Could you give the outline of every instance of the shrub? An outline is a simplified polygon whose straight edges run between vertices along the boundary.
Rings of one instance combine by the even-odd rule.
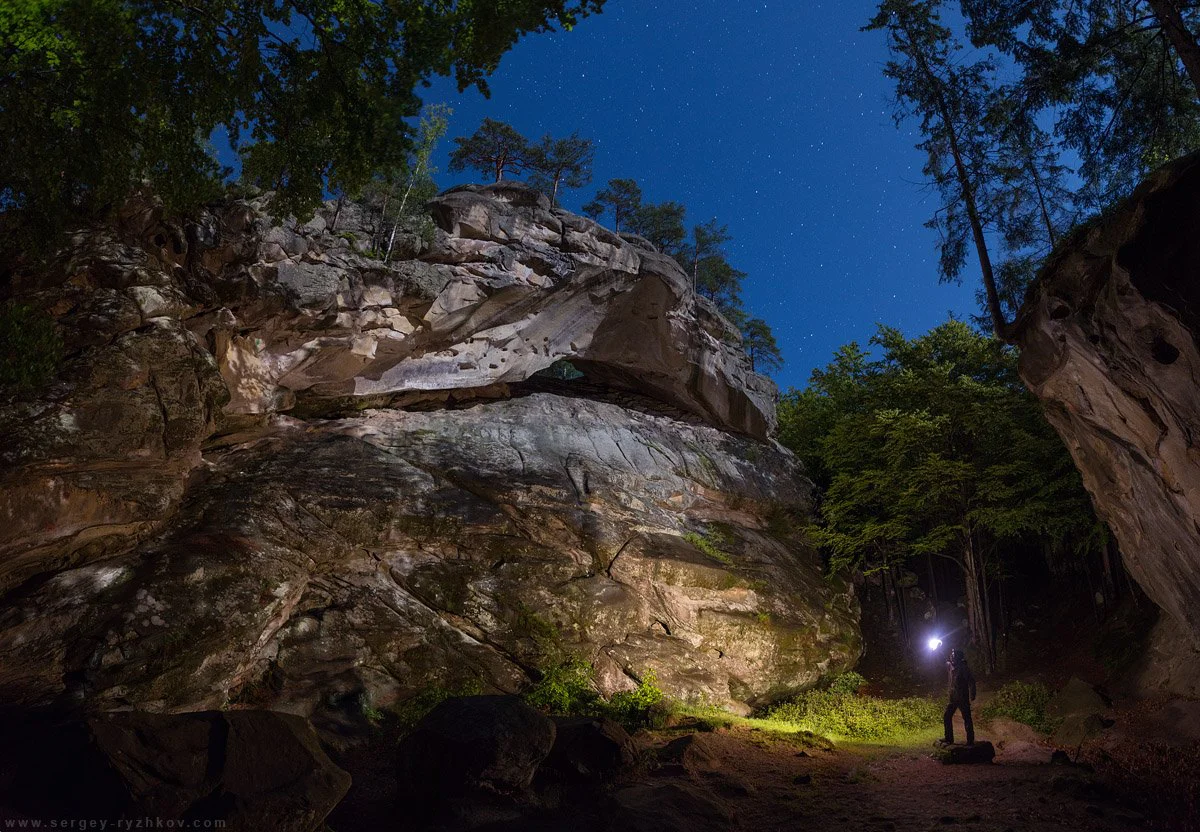
[[[606,701],[596,691],[592,682],[593,667],[579,658],[572,658],[560,664],[541,671],[541,678],[523,693],[523,697],[529,704],[553,715],[572,716],[606,717],[614,720],[630,731],[645,727],[662,727],[670,714],[671,704],[658,686],[656,674],[653,670],[647,672],[634,690],[617,693]]]
[[[12,391],[19,394],[33,392],[45,386],[57,372],[63,350],[62,342],[53,319],[48,315],[27,305],[9,302],[0,307],[0,390]]]
[[[888,740],[940,725],[942,709],[936,702],[923,698],[888,699],[858,695],[854,693],[867,682],[857,673],[848,673],[836,678],[829,689],[808,691],[787,702],[768,708],[765,718],[793,725],[803,730],[827,737],[838,737],[857,740]]]
[[[723,549],[729,542],[728,537],[724,535],[717,529],[709,527],[703,535],[692,531],[682,534],[683,539],[708,557],[727,566],[733,565],[733,560]]]
[[[979,719],[991,719],[997,717],[1006,717],[1025,724],[1043,733],[1053,733],[1059,721],[1047,714],[1047,707],[1054,694],[1043,684],[1015,681],[1004,685],[989,704],[979,711]]]
[[[571,658],[561,664],[542,670],[540,679],[524,693],[525,700],[535,707],[555,715],[586,716],[599,715],[603,704],[592,684],[592,665],[576,658]]]
[[[867,681],[862,675],[852,671],[848,671],[833,678],[829,685],[829,691],[838,694],[857,694],[859,690],[866,686]]]
[[[670,707],[663,691],[657,686],[657,676],[654,670],[649,670],[643,676],[635,690],[616,693],[606,704],[606,715],[618,722],[631,731],[644,727],[659,728],[665,724],[670,713]]]

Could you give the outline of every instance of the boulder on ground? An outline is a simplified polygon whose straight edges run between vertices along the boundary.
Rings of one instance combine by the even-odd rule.
[[[658,752],[660,762],[680,765],[690,773],[719,771],[722,766],[717,741],[709,734],[696,733],[683,736],[671,741]]]
[[[1053,716],[1064,717],[1072,715],[1087,715],[1104,713],[1111,705],[1095,687],[1076,677],[1072,677],[1069,681],[1055,696],[1047,706],[1047,712]]]
[[[473,696],[447,699],[425,716],[401,744],[399,765],[402,781],[409,786],[418,786],[427,799],[449,795],[463,788],[480,789],[501,794],[514,794],[529,787],[540,764],[550,752],[555,740],[556,728],[553,721],[515,696]]]
[[[642,784],[619,790],[612,797],[608,829],[612,832],[735,832],[742,828],[736,817],[723,806],[694,787],[676,783],[658,785]]]
[[[542,766],[542,771],[568,781],[595,783],[607,781],[636,765],[638,757],[637,749],[629,735],[622,726],[608,719],[560,717],[554,719],[556,726],[556,737],[552,750]]]
[[[64,811],[120,818],[156,817],[165,821],[222,822],[226,828],[287,832],[315,832],[349,789],[351,778],[325,755],[310,724],[299,716],[267,711],[236,711],[171,714],[124,712],[98,714],[86,720],[44,721],[36,718],[7,735],[1,769],[6,770],[0,802],[32,817],[61,817]]]
[[[990,764],[995,756],[995,749],[991,742],[985,741],[978,741],[971,745],[954,744],[950,745],[939,744],[935,746],[934,758],[945,764]]]
[[[528,788],[554,744],[557,730],[553,721],[515,696],[473,696],[447,699],[424,717],[398,748],[398,777],[401,802],[408,810],[406,821],[412,829],[467,830],[490,824],[516,821],[537,802]]]

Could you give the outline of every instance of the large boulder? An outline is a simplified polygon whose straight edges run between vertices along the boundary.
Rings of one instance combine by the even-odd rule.
[[[1195,437],[1200,434],[1200,345],[1200,283],[1194,278],[1200,258],[1200,237],[1194,232],[1200,217],[1200,154],[1191,155],[1155,172],[1128,199],[1070,237],[1052,257],[1022,308],[1016,328],[1022,378],[1046,406],[1047,416],[1066,442],[1100,515],[1114,531],[1129,571],[1166,615],[1159,640],[1164,660],[1185,656],[1190,667],[1148,668],[1154,683],[1195,695],[1200,687],[1200,524],[1200,476]]]
[[[850,585],[828,581],[801,532],[811,507],[811,486],[793,457],[770,439],[774,388],[751,371],[731,326],[691,290],[677,266],[648,246],[556,209],[527,188],[460,188],[434,200],[432,235],[402,234],[390,263],[373,254],[369,216],[355,205],[330,206],[308,223],[272,221],[263,200],[230,203],[183,227],[165,221],[151,204],[128,212],[119,226],[84,233],[56,265],[14,278],[14,294],[57,315],[71,357],[52,387],[32,400],[0,399],[0,512],[12,521],[0,532],[0,698],[29,705],[68,701],[101,709],[198,710],[234,705],[285,708],[331,727],[435,690],[514,692],[567,655],[589,661],[604,695],[632,688],[652,673],[671,696],[747,709],[795,692],[854,663],[860,651],[857,602]]]
[[[323,820],[350,788],[350,776],[334,765],[321,748],[312,726],[300,717],[274,712],[236,711],[165,715],[131,712],[98,714],[86,721],[22,720],[21,725],[9,725],[0,758],[0,803],[33,818],[60,818],[64,812],[127,819],[151,817],[174,822],[223,823],[226,828],[263,830],[267,832],[312,832],[323,828]]]

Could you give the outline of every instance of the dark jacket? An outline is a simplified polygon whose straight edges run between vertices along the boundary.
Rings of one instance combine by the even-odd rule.
[[[965,659],[947,662],[949,688],[948,692],[951,702],[968,703],[976,697],[976,681]]]

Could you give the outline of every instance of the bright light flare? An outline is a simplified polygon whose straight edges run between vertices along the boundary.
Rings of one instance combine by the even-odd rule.
[[[937,637],[930,637],[927,642],[928,649],[931,651],[936,651],[943,643],[941,638]]]

